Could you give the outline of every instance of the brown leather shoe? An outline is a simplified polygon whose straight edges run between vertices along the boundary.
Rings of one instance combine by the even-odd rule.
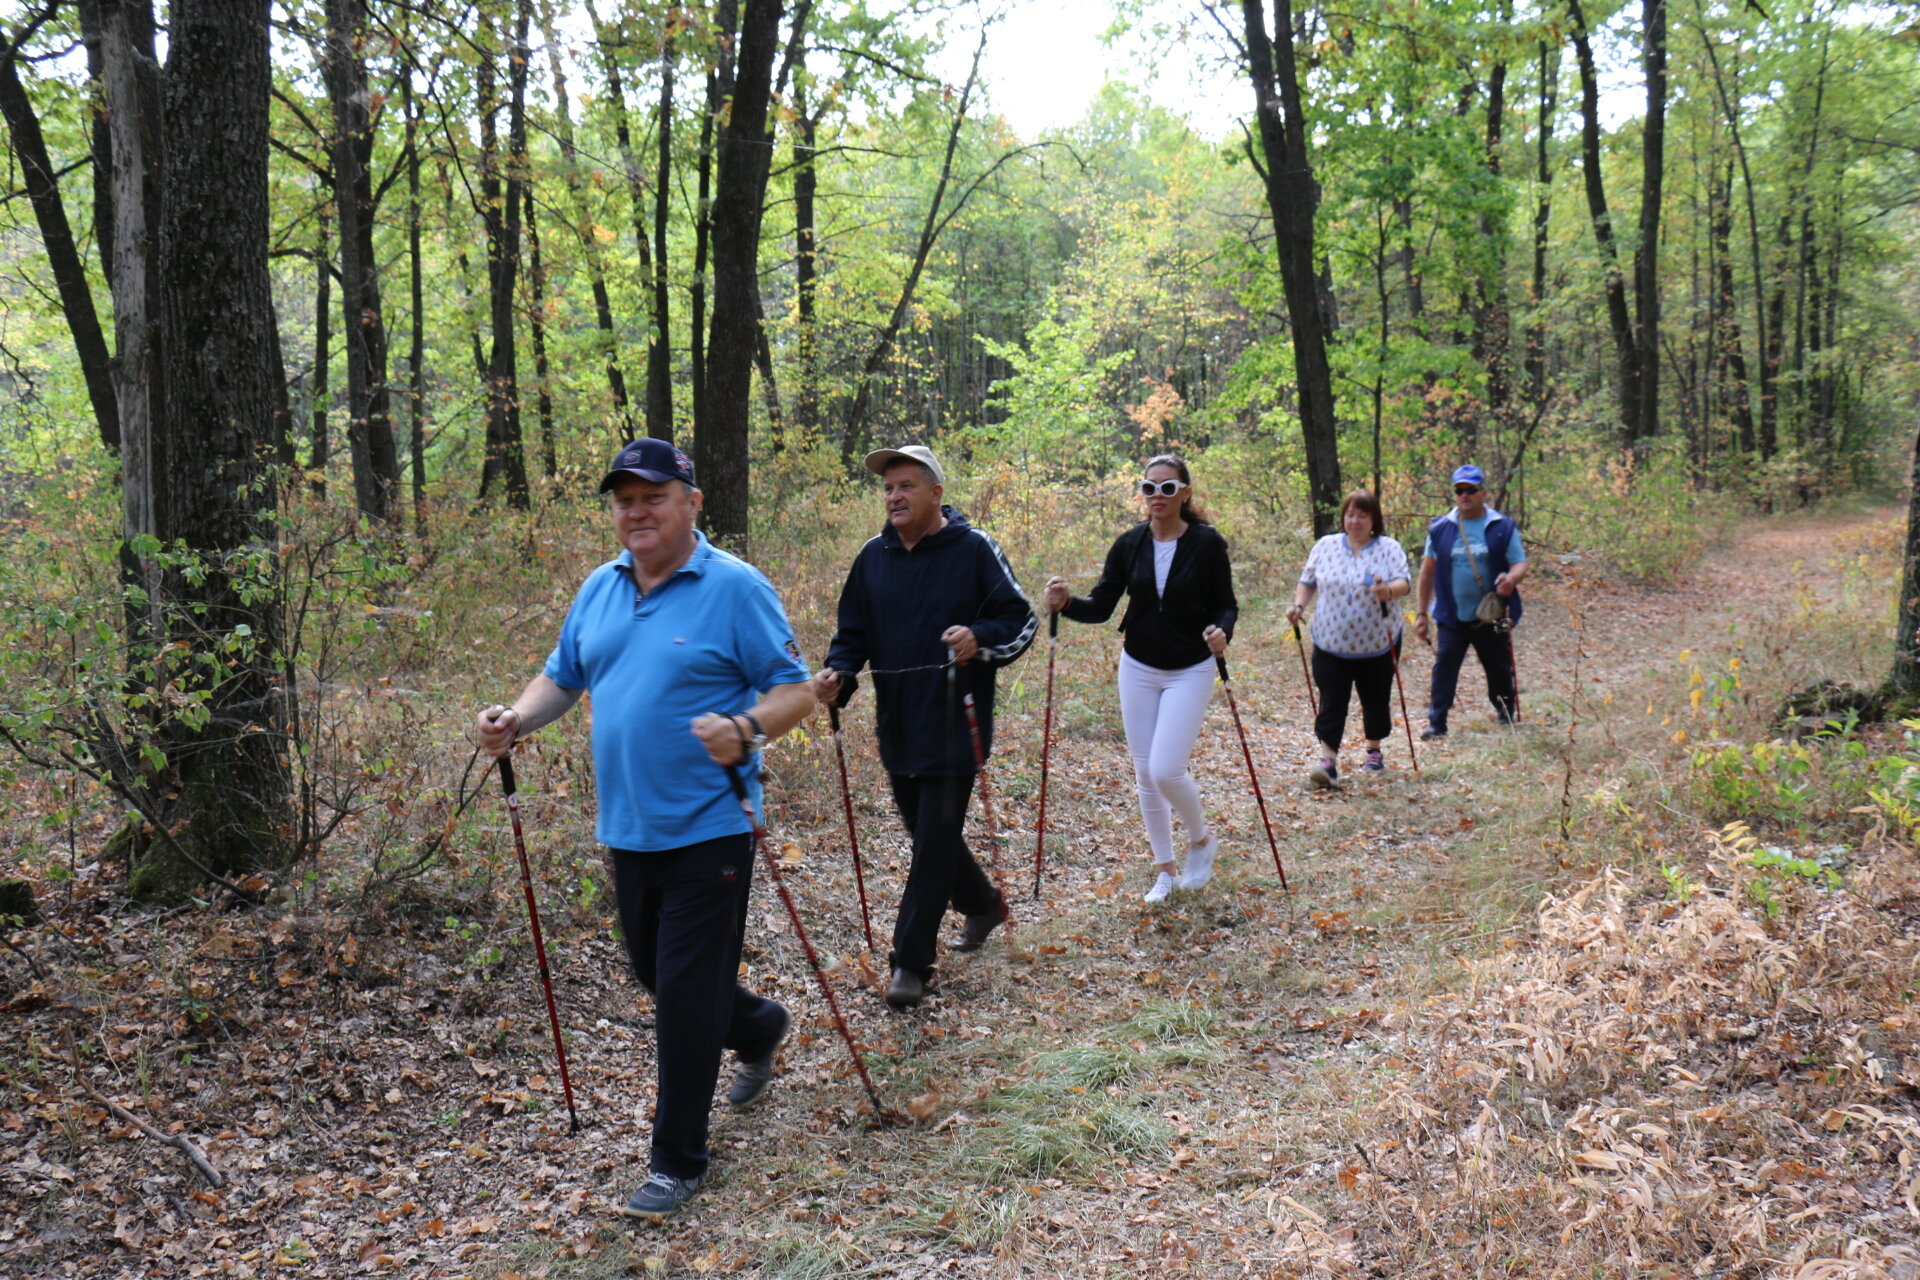
[[[926,992],[925,982],[916,974],[903,968],[896,967],[892,971],[885,993],[885,999],[889,1006],[895,1009],[904,1009],[913,1007],[920,1003]]]
[[[1004,898],[991,911],[965,916],[962,931],[950,941],[950,948],[957,952],[972,952],[980,949],[994,930],[1007,919],[1009,914]]]

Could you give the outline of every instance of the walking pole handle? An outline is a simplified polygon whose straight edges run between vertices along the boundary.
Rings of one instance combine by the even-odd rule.
[[[1220,679],[1224,682],[1228,682],[1230,679],[1226,662],[1223,655],[1217,654],[1213,656]]]
[[[508,797],[514,797],[517,791],[515,775],[510,756],[503,756],[498,758],[497,765],[504,795]]]
[[[1060,614],[1058,610],[1049,611],[1049,640],[1057,640],[1059,619]]]

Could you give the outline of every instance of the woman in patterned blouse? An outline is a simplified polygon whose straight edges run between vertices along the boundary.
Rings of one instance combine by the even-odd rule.
[[[1402,545],[1385,534],[1385,521],[1379,501],[1370,491],[1358,490],[1348,495],[1342,506],[1342,531],[1317,540],[1296,584],[1295,601],[1286,614],[1296,625],[1317,596],[1311,625],[1313,678],[1321,693],[1314,733],[1323,750],[1320,760],[1308,770],[1310,784],[1329,789],[1337,783],[1339,747],[1344,736],[1351,694],[1358,691],[1367,746],[1364,770],[1377,773],[1385,769],[1381,743],[1392,731],[1391,695],[1395,653],[1402,637],[1401,621],[1388,602],[1407,595],[1411,587],[1408,559]]]

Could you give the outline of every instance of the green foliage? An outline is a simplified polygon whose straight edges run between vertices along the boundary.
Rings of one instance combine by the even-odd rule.
[[[1870,799],[1880,812],[1909,843],[1920,844],[1920,719],[1901,720],[1902,750],[1875,759],[1872,765],[1875,781],[1868,791]]]
[[[991,449],[1008,460],[1028,483],[1104,479],[1126,455],[1103,390],[1113,371],[1130,357],[1130,351],[1096,357],[1093,319],[1085,314],[1066,321],[1043,318],[1030,329],[1026,346],[980,337],[981,347],[1010,365],[1014,373],[991,384],[988,404],[1005,416],[959,433],[969,450]]]

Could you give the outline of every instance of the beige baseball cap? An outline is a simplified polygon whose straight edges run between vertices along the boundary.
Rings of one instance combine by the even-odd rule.
[[[867,469],[876,474],[884,474],[888,466],[898,461],[905,460],[922,464],[930,470],[936,484],[944,484],[943,470],[931,450],[924,445],[910,445],[897,448],[885,448],[873,451],[866,456],[864,463]]]

